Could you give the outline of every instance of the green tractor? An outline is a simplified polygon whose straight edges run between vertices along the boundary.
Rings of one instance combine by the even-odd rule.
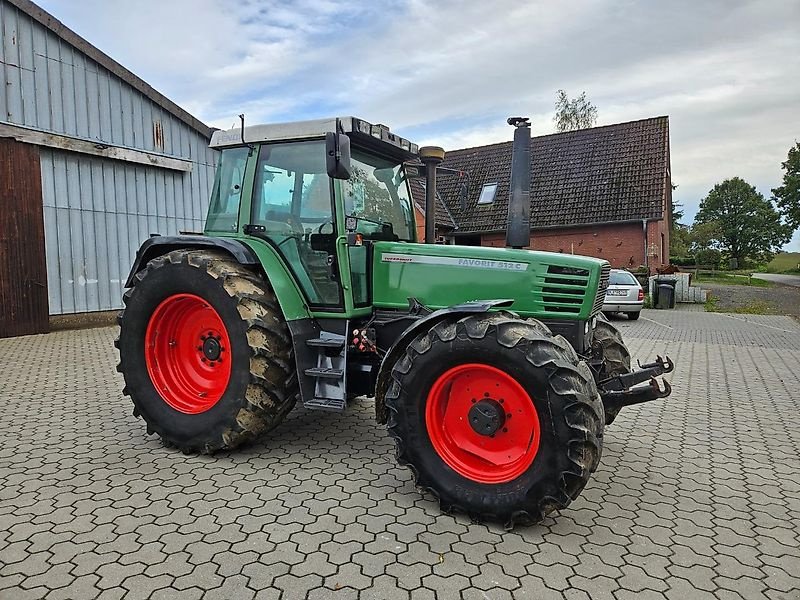
[[[434,192],[445,151],[435,147],[421,148],[377,125],[352,117],[244,127],[215,132],[210,145],[221,152],[204,233],[149,237],[139,249],[127,283],[117,342],[126,389],[149,432],[187,453],[212,453],[237,447],[277,427],[299,400],[307,410],[344,411],[353,397],[374,396],[376,417],[396,442],[398,462],[411,468],[418,486],[436,495],[442,508],[507,524],[536,522],[577,498],[600,461],[604,428],[624,406],[667,396],[671,389],[654,378],[673,369],[670,360],[661,358],[632,372],[628,352],[618,331],[600,315],[611,267],[605,260],[522,249],[529,244],[530,129],[526,119],[509,119],[515,127],[509,207],[508,249],[434,244]],[[418,243],[408,179],[426,177],[426,244]]]

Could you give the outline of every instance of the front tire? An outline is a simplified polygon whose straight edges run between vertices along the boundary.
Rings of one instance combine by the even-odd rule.
[[[152,260],[135,276],[135,285],[124,294],[125,309],[119,315],[120,335],[116,343],[120,353],[119,370],[125,378],[124,393],[132,398],[135,414],[146,422],[148,433],[157,433],[166,444],[188,452],[211,453],[240,446],[275,427],[293,407],[297,396],[297,383],[289,331],[270,286],[261,278],[220,252],[193,250],[176,250]]]
[[[595,341],[599,342],[602,348],[603,356],[603,361],[599,376],[600,381],[631,372],[631,356],[619,330],[607,320],[604,316],[598,315],[593,335]],[[619,412],[620,408],[605,410],[605,424],[610,425],[615,419]],[[638,318],[639,313],[630,313],[628,317],[634,319]],[[636,317],[629,316],[634,314]]]
[[[550,512],[565,507],[580,494],[599,462],[602,448],[603,409],[590,369],[543,329],[506,312],[468,316],[459,320],[442,322],[412,341],[393,367],[385,399],[389,412],[388,432],[396,440],[398,461],[410,467],[420,488],[434,493],[443,509],[465,512],[474,518],[503,522],[507,526],[540,522]]]

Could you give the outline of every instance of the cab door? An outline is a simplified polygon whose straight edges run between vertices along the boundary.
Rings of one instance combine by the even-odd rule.
[[[249,233],[268,241],[289,268],[314,312],[342,312],[345,306],[336,248],[336,223],[331,182],[326,171],[324,141],[304,141],[291,143],[263,144],[259,150],[251,200]]]

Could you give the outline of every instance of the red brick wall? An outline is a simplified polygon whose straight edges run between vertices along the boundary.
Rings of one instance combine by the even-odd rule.
[[[537,230],[532,233],[531,249],[597,257],[608,260],[614,268],[636,268],[644,263],[644,237],[642,223],[626,223],[587,227],[580,227],[546,230]],[[650,266],[654,268],[663,264],[660,253],[661,233],[665,233],[665,252],[668,247],[668,232],[663,221],[648,222],[648,244],[655,244],[648,249],[657,251],[657,256],[651,257]],[[500,247],[505,245],[505,234],[488,234],[483,236],[483,245]]]
[[[424,242],[425,238],[425,218],[423,213],[420,210],[414,209],[416,225],[417,235],[417,240],[420,242]]]

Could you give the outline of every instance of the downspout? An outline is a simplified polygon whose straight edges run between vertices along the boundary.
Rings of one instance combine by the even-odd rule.
[[[644,265],[649,268],[649,264],[647,252],[648,248],[647,231],[647,219],[642,219],[644,252]]]

